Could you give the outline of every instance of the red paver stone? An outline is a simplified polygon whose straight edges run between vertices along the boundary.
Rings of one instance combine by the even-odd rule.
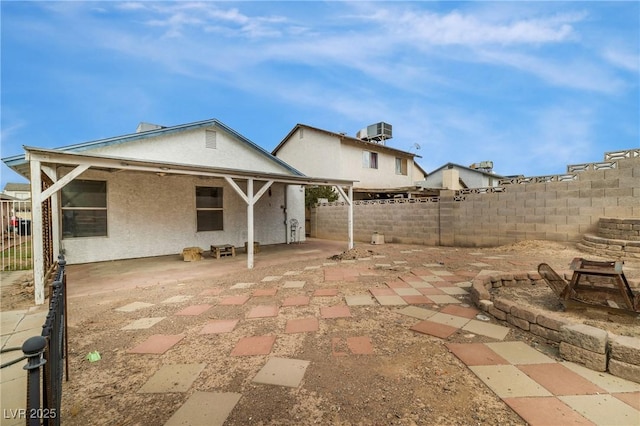
[[[241,296],[231,296],[223,298],[219,303],[221,305],[242,305],[247,302],[250,298],[250,296],[245,296],[239,295]]]
[[[397,295],[395,291],[391,288],[372,288],[368,290],[371,292],[370,293],[374,296],[392,296]]]
[[[212,334],[227,333],[233,331],[239,320],[237,319],[233,319],[229,320],[213,320],[209,322],[201,329],[200,334]]]
[[[492,365],[508,365],[509,362],[482,343],[446,343],[446,347],[467,366]]]
[[[411,288],[411,287],[407,282],[398,280],[398,281],[385,282],[389,288]],[[416,281],[414,276],[414,279],[413,277],[412,281]]]
[[[440,295],[447,294],[438,288],[417,288],[418,291],[424,295]]]
[[[204,291],[199,294],[202,296],[217,296],[222,293],[223,289],[221,288],[213,288]]]
[[[309,305],[311,299],[307,296],[292,296],[284,299],[282,303],[283,308],[284,307],[291,306],[304,306]]]
[[[140,344],[128,351],[129,353],[148,354],[162,354],[179,342],[185,337],[182,333],[178,335],[153,335]]]
[[[624,402],[634,408],[640,411],[640,392],[629,392],[627,393],[612,393],[611,395]]]
[[[270,306],[260,305],[252,308],[250,312],[246,315],[248,319],[253,318],[257,318],[274,317],[278,315],[279,311],[279,307],[271,305]]]
[[[480,312],[480,311],[474,308],[466,307],[462,307],[454,304],[450,304],[440,310],[440,312],[465,318],[472,319],[476,317]]]
[[[558,399],[554,397],[525,397],[521,398],[507,398],[503,400],[508,405],[531,426],[568,425],[594,425],[594,424],[573,410],[568,406]]]
[[[319,328],[319,323],[317,318],[313,317],[311,318],[293,319],[287,321],[285,329],[285,333],[292,334],[290,333],[312,332],[316,332]]]
[[[321,307],[321,317],[325,319],[339,318],[346,317],[351,317],[351,315],[349,307],[345,305],[336,305],[338,306],[325,307]]]
[[[403,300],[409,304],[431,304],[435,303],[432,300],[425,296],[417,295],[413,295],[411,296],[401,296]]]
[[[445,339],[455,333],[459,329],[446,325],[437,323],[430,321],[421,321],[410,328],[411,330],[416,331],[420,333],[426,334]]]
[[[559,396],[564,395],[576,395],[599,394],[607,393],[607,391],[599,387],[571,370],[560,364],[556,363],[550,363],[546,364],[541,364],[519,365],[516,367],[555,395]]]
[[[253,337],[247,337],[240,339],[232,351],[230,356],[241,356],[264,355],[268,355],[271,351],[276,339],[276,336],[255,336]]]
[[[353,354],[360,355],[369,355],[374,354],[374,350],[372,342],[370,338],[365,336],[360,337],[351,337],[347,338],[347,345],[349,349]]]
[[[202,305],[194,305],[187,307],[176,313],[175,314],[175,315],[180,316],[195,316],[199,315],[208,310],[212,307],[212,305],[204,304]]]
[[[320,289],[316,290],[313,294],[314,297],[328,297],[337,296],[338,294],[338,289],[336,288],[333,288],[329,289]]]
[[[270,288],[272,289],[257,289],[253,292],[253,296],[255,297],[266,296],[275,296],[277,293],[278,289],[274,288]]]

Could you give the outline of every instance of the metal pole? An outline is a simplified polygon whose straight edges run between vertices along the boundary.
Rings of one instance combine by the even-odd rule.
[[[41,422],[37,415],[32,416],[32,414],[40,412],[41,405],[40,402],[40,367],[44,365],[47,361],[41,357],[47,344],[46,338],[39,336],[35,336],[26,340],[22,346],[22,351],[28,358],[28,363],[23,368],[28,371],[27,382],[27,395],[26,414],[28,422],[28,426],[39,426]]]

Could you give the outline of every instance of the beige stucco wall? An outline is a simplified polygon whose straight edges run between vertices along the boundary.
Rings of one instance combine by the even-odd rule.
[[[277,152],[277,157],[283,160],[308,176],[352,180],[356,181],[355,188],[393,188],[411,186],[423,177],[411,159],[407,158],[408,165],[407,175],[400,175],[395,173],[395,155],[379,149],[373,144],[366,146],[340,142],[339,138],[325,133],[306,128],[297,130],[290,138]],[[378,153],[378,169],[364,168],[362,159],[364,150]]]
[[[371,202],[356,202],[354,206],[354,234],[357,241],[369,241],[373,232],[384,233],[386,241],[465,246],[493,246],[534,239],[561,241],[579,241],[585,233],[595,232],[600,217],[621,218],[640,218],[640,157],[619,160],[615,169],[579,172],[574,181],[564,181],[505,185],[502,192],[460,194],[453,191],[444,191],[438,199],[421,202],[407,200],[393,201],[382,204]],[[345,204],[319,205],[311,213],[311,235],[323,238],[343,239],[347,231]]]
[[[68,238],[62,240],[62,247],[65,251],[69,263],[80,263],[181,253],[183,247],[198,246],[207,251],[211,245],[232,244],[242,248],[247,236],[247,206],[238,194],[223,179],[168,175],[163,177],[148,173],[125,172],[115,173],[91,171],[84,173],[79,179],[107,180],[107,207],[108,237]],[[254,240],[264,244],[286,243],[286,231],[284,223],[285,189],[287,185],[275,184],[271,188],[271,195],[267,192],[256,204],[254,210]],[[195,190],[196,186],[223,186],[224,231],[196,232]],[[294,194],[299,192],[299,186],[294,186],[297,190],[288,195],[289,211],[304,219],[304,201]],[[257,181],[254,185],[256,192],[262,183]],[[241,184],[242,189],[246,189],[246,185]]]
[[[221,130],[213,128],[216,132],[216,149],[205,147],[205,128],[150,138],[145,138],[135,141],[92,149],[88,153],[150,161],[159,161],[203,166],[277,173],[288,173],[285,168],[264,156],[258,154],[256,150],[238,141],[232,136]]]

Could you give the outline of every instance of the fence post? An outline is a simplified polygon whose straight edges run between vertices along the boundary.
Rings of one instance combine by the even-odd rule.
[[[25,356],[28,357],[28,363],[23,367],[27,372],[27,395],[26,414],[28,426],[37,426],[41,424],[40,419],[37,413],[41,412],[40,395],[40,367],[46,363],[46,360],[42,358],[47,342],[46,338],[39,336],[35,336],[26,340],[22,346],[22,350]]]

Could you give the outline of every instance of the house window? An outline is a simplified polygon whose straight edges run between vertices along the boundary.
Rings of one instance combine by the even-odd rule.
[[[197,226],[197,231],[214,231],[223,230],[223,188],[219,187],[196,187],[196,204]]]
[[[407,159],[400,158],[396,158],[395,160],[395,164],[396,174],[401,175],[407,175]]]
[[[107,185],[106,181],[83,180],[74,180],[61,189],[62,216],[62,222],[63,238],[107,236]]]
[[[377,169],[378,167],[378,153],[375,152],[363,151],[363,168],[370,168]]]

